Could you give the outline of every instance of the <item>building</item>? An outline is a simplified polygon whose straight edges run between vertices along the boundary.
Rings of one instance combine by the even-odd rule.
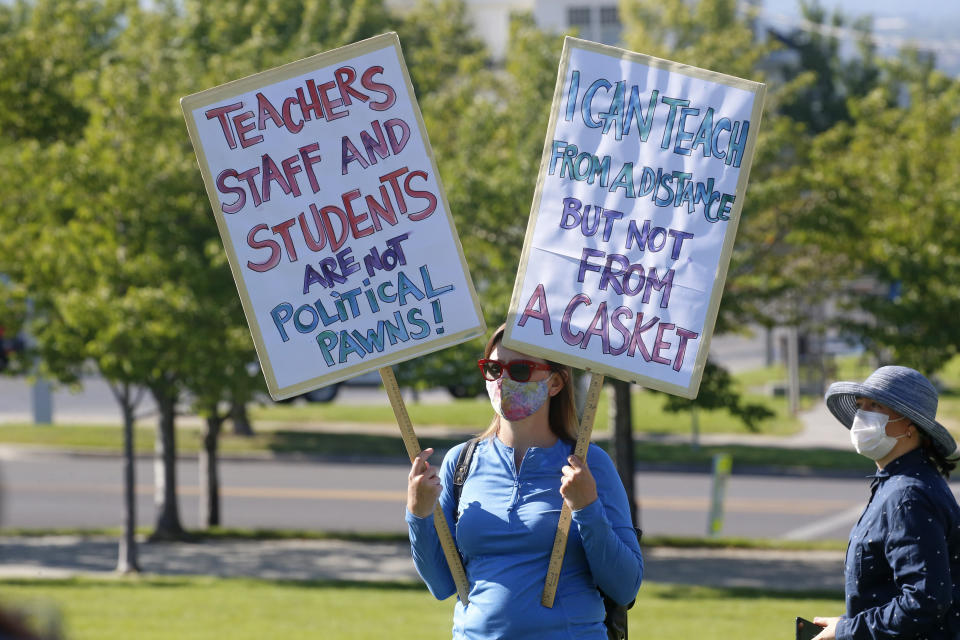
[[[537,25],[542,29],[559,33],[571,31],[581,38],[612,45],[620,44],[621,30],[617,0],[465,0],[468,14],[478,36],[483,39],[495,60],[502,60],[505,56],[508,45],[510,15],[522,11],[532,14]],[[414,6],[416,0],[386,0],[389,7],[400,10]]]

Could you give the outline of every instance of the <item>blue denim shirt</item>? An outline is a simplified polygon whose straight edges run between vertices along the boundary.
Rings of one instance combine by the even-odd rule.
[[[915,449],[894,460],[873,476],[872,497],[850,536],[845,565],[846,616],[839,621],[836,630],[837,640],[924,639],[935,640],[960,638],[960,507],[944,479],[920,449]]]
[[[561,440],[549,448],[530,447],[516,469],[513,450],[495,437],[479,442],[457,506],[459,517],[454,531],[469,583],[469,605],[456,601],[452,637],[457,640],[516,638],[605,640],[604,605],[596,587],[601,587],[608,596],[624,604],[634,600],[641,582],[643,566],[641,552],[632,524],[626,493],[608,454],[594,444],[590,445],[586,460],[598,489],[598,500],[574,513],[553,608],[545,608],[540,602],[562,503],[559,487],[566,459],[573,447]],[[424,519],[406,512],[414,564],[433,595],[441,600],[455,593],[455,585],[440,546],[431,515]],[[439,503],[452,526],[454,505],[451,486],[461,444],[448,451],[439,473],[443,487]]]

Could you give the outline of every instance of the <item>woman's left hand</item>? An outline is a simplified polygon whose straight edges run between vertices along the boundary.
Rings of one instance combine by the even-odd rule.
[[[813,620],[814,624],[825,628],[812,640],[835,640],[836,636],[836,627],[840,617],[815,617]]]
[[[560,492],[566,504],[573,510],[579,510],[594,502],[597,498],[596,483],[585,462],[576,456],[570,455],[568,459],[568,464],[562,468],[563,477],[561,481]]]

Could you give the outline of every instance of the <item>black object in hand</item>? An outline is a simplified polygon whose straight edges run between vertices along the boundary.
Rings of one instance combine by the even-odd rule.
[[[796,617],[796,640],[811,640],[822,631],[822,627],[817,625],[812,622],[801,617]]]

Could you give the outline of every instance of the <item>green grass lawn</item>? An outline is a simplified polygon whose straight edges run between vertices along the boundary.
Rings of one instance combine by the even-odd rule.
[[[261,640],[265,638],[313,638],[327,640],[415,640],[450,637],[453,601],[436,602],[421,585],[314,582],[287,582],[189,577],[184,578],[33,580],[0,580],[0,600],[4,605],[38,611],[41,621],[59,620],[66,640],[201,639]],[[791,638],[794,616],[839,615],[843,606],[842,595],[825,593],[791,594],[748,590],[645,584],[629,617],[633,636],[650,640],[754,638],[760,639]]]
[[[112,425],[101,426],[95,425],[54,425],[6,424],[0,426],[0,443],[9,444],[37,445],[56,448],[85,449],[108,451],[120,451],[122,447],[122,430],[120,426]],[[252,452],[269,450],[269,441],[273,439],[268,433],[251,438],[244,438],[225,435],[220,438],[220,449],[225,452]],[[177,432],[177,450],[183,453],[195,453],[201,448],[200,430],[180,428]],[[141,453],[153,453],[156,430],[153,426],[138,426],[135,431],[134,440],[136,450]]]
[[[254,420],[274,425],[295,424],[308,426],[313,423],[394,423],[394,416],[389,405],[362,405],[310,403],[299,402],[294,404],[272,404],[252,408],[251,415]],[[736,386],[746,402],[764,405],[776,415],[758,425],[760,434],[788,435],[798,432],[802,425],[799,419],[789,414],[787,397],[769,395],[771,385],[785,383],[788,374],[783,366],[775,365],[733,375]],[[441,404],[407,403],[407,409],[414,425],[443,425],[473,432],[483,430],[492,415],[487,398],[480,397]],[[663,410],[665,399],[663,394],[637,389],[631,397],[635,431],[639,433],[687,435],[692,431],[690,413],[669,413]],[[941,392],[939,418],[960,435],[960,356],[952,360],[936,377],[945,388]],[[752,433],[743,423],[724,410],[699,412],[699,430],[705,434],[735,434]],[[837,359],[836,378],[844,380],[864,380],[876,367],[858,356]],[[609,388],[600,398],[595,425],[597,431],[605,430],[609,419]],[[820,397],[801,397],[801,408],[808,408],[821,401]]]
[[[340,456],[355,455],[404,458],[405,452],[398,430],[386,429],[383,434],[327,433],[311,429],[313,425],[336,423],[362,423],[396,424],[389,404],[366,405],[299,403],[256,408],[252,412],[257,435],[249,439],[223,433],[219,445],[222,453],[297,453]],[[869,464],[852,451],[818,450],[787,450],[774,446],[706,446],[695,449],[687,445],[644,441],[637,444],[637,461],[652,463],[709,466],[714,453],[732,453],[735,467],[786,466],[814,469],[869,470]],[[4,425],[0,427],[0,443],[120,451],[122,430],[116,426],[64,426]],[[407,407],[415,428],[422,425],[444,425],[463,432],[448,438],[420,437],[421,446],[444,450],[484,428],[492,413],[487,399],[481,398],[438,404],[410,403]],[[785,378],[783,368],[771,367],[736,375],[737,384],[750,402],[762,402],[777,414],[759,426],[762,434],[785,435],[798,431],[801,422],[788,414],[786,398],[765,396],[761,391],[770,382]],[[638,389],[633,395],[634,429],[639,434],[670,434],[687,436],[692,432],[689,413],[672,414],[663,411],[664,395]],[[942,389],[938,418],[960,437],[960,356],[949,363],[937,376]],[[747,428],[725,411],[703,412],[699,414],[700,433],[747,433]],[[874,367],[853,356],[838,360],[837,378],[855,380],[866,378]],[[183,428],[178,430],[178,452],[190,454],[199,450],[201,443],[199,429]],[[147,423],[136,428],[136,449],[142,453],[153,452],[155,429]],[[594,433],[602,439],[606,432],[608,394],[602,394]]]
[[[298,403],[254,407],[251,411],[251,420],[274,424],[283,423],[306,425],[313,423],[394,423],[395,419],[390,405],[356,405],[337,403]],[[481,431],[489,422],[493,414],[488,400],[484,397],[452,401],[444,404],[407,403],[407,409],[413,425],[439,425],[462,428],[467,432]],[[663,410],[665,395],[639,389],[632,396],[632,408],[634,419],[634,429],[639,432],[662,434],[688,434],[691,429],[690,413],[669,413]],[[755,391],[744,390],[745,401],[762,404],[773,412],[776,416],[759,424],[760,434],[787,435],[797,432],[801,427],[800,421],[788,413],[787,398],[771,397]],[[699,424],[701,433],[751,433],[745,425],[726,411],[700,411]],[[604,430],[609,422],[609,390],[601,395],[594,429]]]
[[[729,453],[733,458],[734,469],[752,467],[789,467],[814,470],[852,470],[866,474],[870,471],[870,461],[851,450],[815,449],[790,449],[774,446],[725,445],[694,448],[684,443],[676,444],[641,440],[635,447],[637,461],[654,465],[684,465],[710,469],[714,454]],[[405,459],[406,453],[399,431],[387,434],[363,434],[314,432],[297,429],[265,431],[250,439],[229,435],[221,436],[221,453],[250,453],[299,454],[349,457],[358,455],[367,457]],[[18,426],[0,426],[0,442],[21,443],[115,451],[120,451],[121,436],[119,427],[61,426],[40,427],[22,425]],[[470,436],[466,430],[462,436],[444,437],[419,437],[422,448],[432,447],[439,451],[446,450]],[[186,429],[179,433],[178,452],[195,453],[200,448],[198,431]],[[136,448],[142,453],[153,452],[153,430],[145,428],[137,431]],[[608,446],[607,440],[599,440],[602,446]]]

